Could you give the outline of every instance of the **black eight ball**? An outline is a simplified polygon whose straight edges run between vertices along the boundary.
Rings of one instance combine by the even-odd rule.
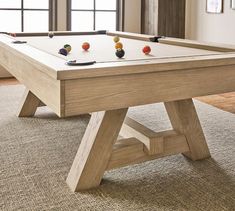
[[[116,54],[117,57],[120,58],[124,57],[125,53],[126,52],[122,49],[117,49]]]

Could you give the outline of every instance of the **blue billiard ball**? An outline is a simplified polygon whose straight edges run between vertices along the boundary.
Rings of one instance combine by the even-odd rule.
[[[68,51],[64,48],[62,48],[59,50],[59,54],[66,56],[68,55]]]

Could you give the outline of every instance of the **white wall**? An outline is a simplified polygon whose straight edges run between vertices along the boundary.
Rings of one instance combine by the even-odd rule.
[[[187,0],[187,6],[186,37],[192,39],[211,42],[225,43],[230,44],[235,44],[235,10],[230,9],[230,0],[224,0],[224,13],[220,14],[212,14],[206,13],[206,0]]]

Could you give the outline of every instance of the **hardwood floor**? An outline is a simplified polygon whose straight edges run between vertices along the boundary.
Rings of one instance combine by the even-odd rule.
[[[206,96],[204,97],[200,97],[196,98],[196,99],[208,104],[209,104],[225,111],[235,114],[235,92],[230,92],[232,93],[227,93],[223,94]],[[7,78],[5,79],[0,79],[0,86],[9,85],[15,85],[20,83],[15,79],[13,78]]]
[[[13,78],[7,78],[1,79],[0,77],[0,86],[7,85],[15,85],[20,83],[15,79]]]
[[[221,94],[217,95],[213,95],[202,97],[195,98],[203,102],[211,105],[218,108],[228,112],[235,113],[235,92],[233,92],[229,93]]]

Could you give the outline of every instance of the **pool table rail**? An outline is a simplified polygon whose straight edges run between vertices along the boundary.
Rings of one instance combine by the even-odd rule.
[[[52,32],[53,32],[54,36],[69,36],[86,35],[94,35],[105,34],[108,32],[105,30],[100,30],[96,31],[86,31],[82,32],[70,31],[49,31]],[[25,37],[44,36],[48,36],[49,32],[19,32],[13,34],[17,37]],[[12,36],[12,33],[6,32],[0,32],[0,34],[4,34],[7,35]]]
[[[40,106],[43,102],[50,107],[58,116],[63,116],[62,112],[64,111],[63,106],[63,81],[57,80],[49,74],[46,73],[56,73],[56,71],[51,69],[50,67],[37,61],[38,54],[33,52],[30,54],[35,55],[35,57],[31,57],[27,55],[23,54],[18,50],[15,49],[0,40],[0,61],[1,65],[23,84],[26,86],[26,92],[24,95],[18,114],[20,116],[33,116],[36,105]],[[27,50],[29,55],[31,50]],[[26,112],[28,109],[28,113]]]
[[[204,42],[192,40],[183,39],[166,37],[158,40],[159,42],[160,43],[173,45],[185,47],[201,49],[206,50],[221,52],[225,52],[226,53],[231,52],[235,52],[235,45],[227,44],[221,44],[210,42]]]
[[[0,45],[3,55],[5,51],[9,51],[14,55],[15,59],[26,60],[41,66],[40,71],[41,71],[58,80],[63,80],[83,78],[107,76],[123,75],[135,73],[160,72],[163,71],[208,67],[218,66],[231,65],[235,64],[235,52],[229,52],[225,53],[220,51],[214,51],[214,55],[207,55],[191,56],[167,58],[146,59],[133,61],[112,62],[104,63],[106,62],[99,63],[89,66],[71,67],[66,65],[66,60],[50,54],[46,52],[25,44],[21,45],[17,44],[13,45],[11,42],[16,39],[9,36],[4,35],[0,35]],[[175,39],[172,43],[172,45],[182,45],[183,41],[178,42],[178,38],[176,43]],[[165,42],[169,39],[160,39],[160,42]],[[141,38],[146,35],[140,35],[140,39]],[[199,46],[198,43],[192,46]],[[224,51],[228,50],[228,48],[224,48]],[[186,43],[188,46],[188,40],[184,43]],[[204,50],[206,47],[203,43]],[[125,33],[129,35],[133,33],[131,33]],[[134,38],[138,35],[134,34]],[[220,49],[223,47],[217,47]],[[1,62],[4,64],[4,61]],[[208,46],[208,50],[210,49]],[[190,47],[189,52],[190,54]]]

